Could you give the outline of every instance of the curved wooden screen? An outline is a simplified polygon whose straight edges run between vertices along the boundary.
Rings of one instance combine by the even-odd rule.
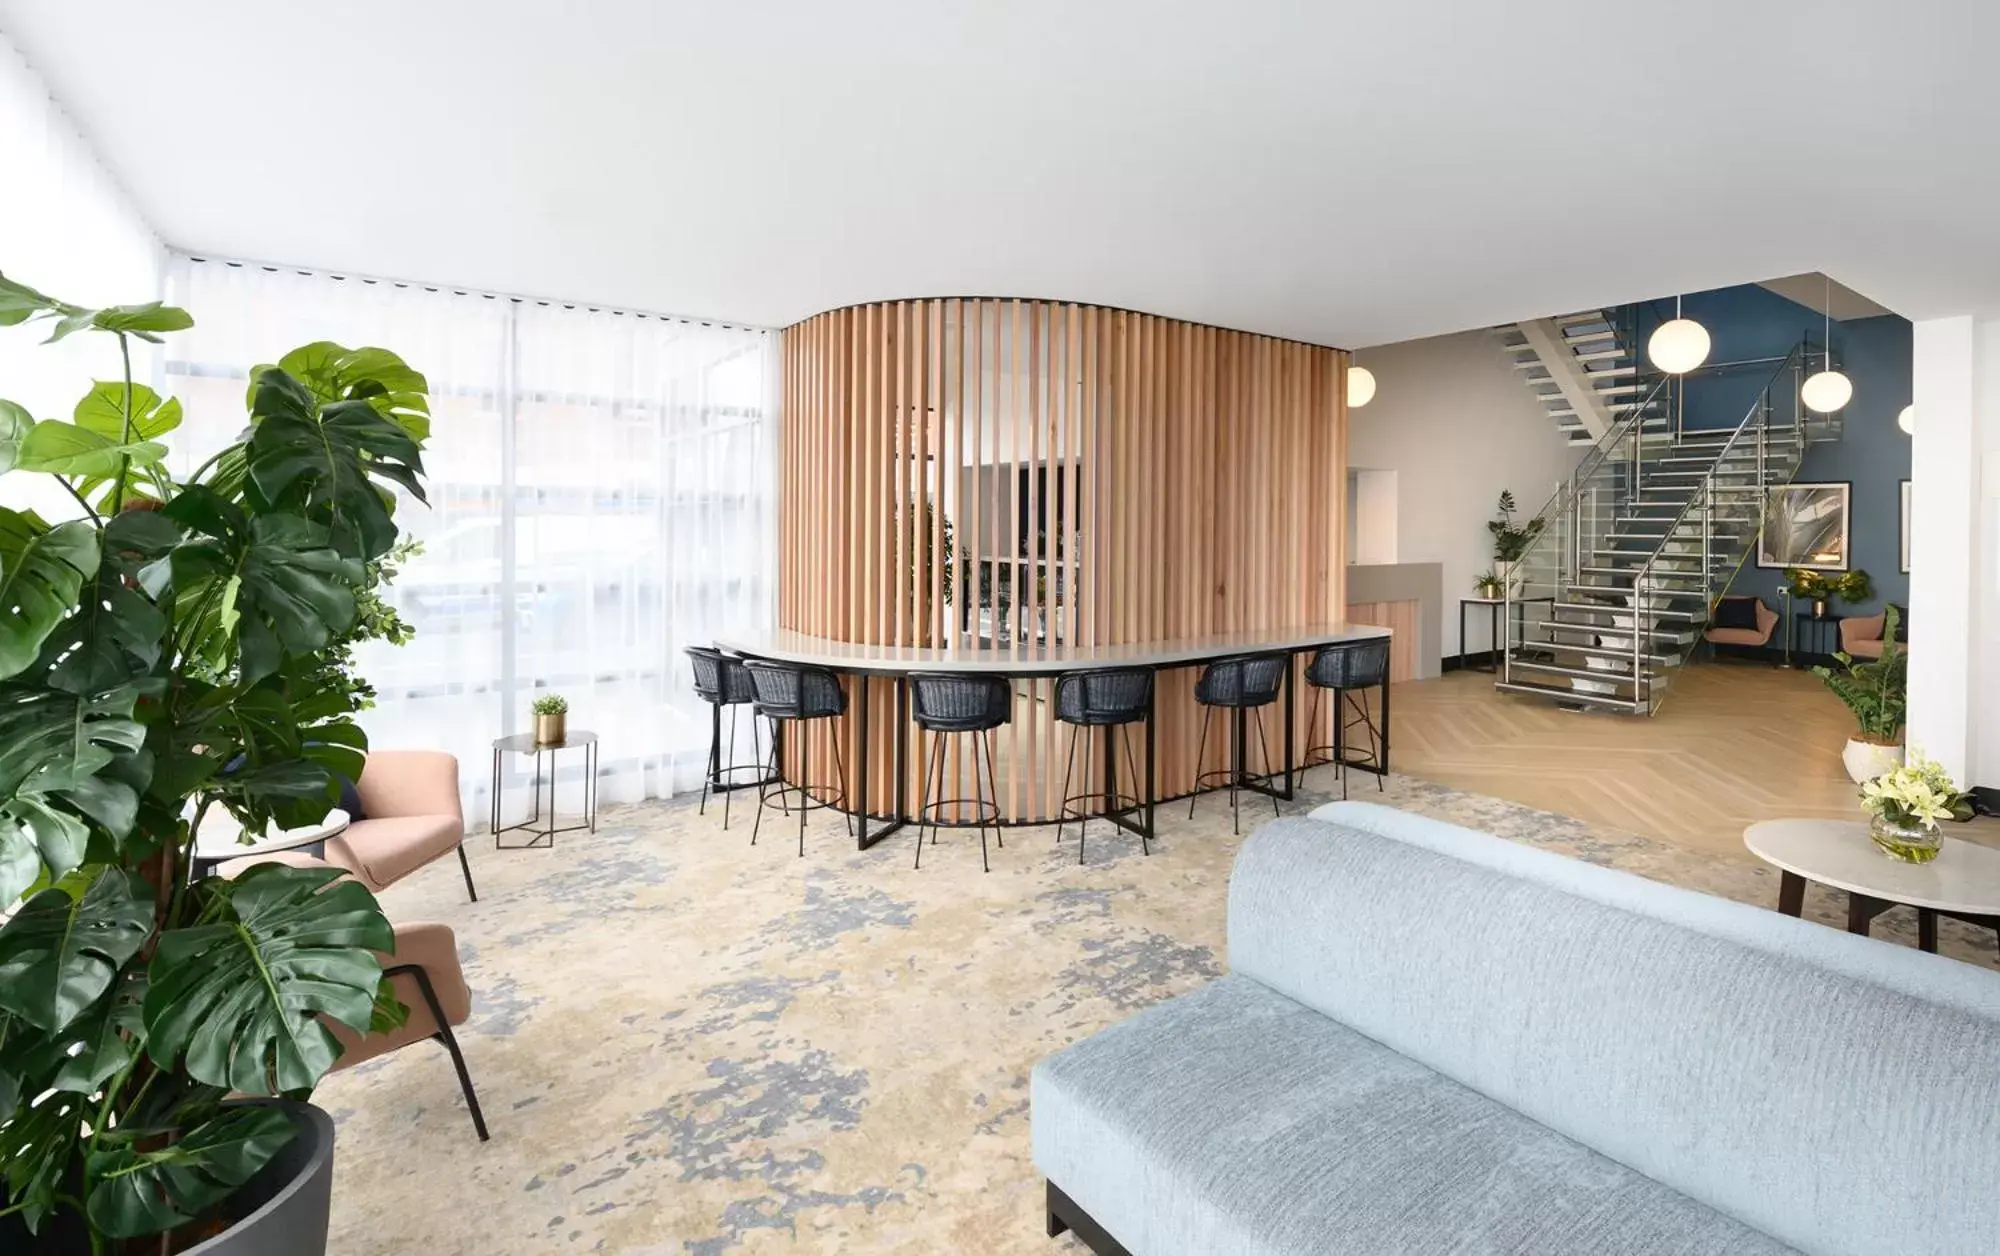
[[[942,299],[890,302],[828,311],[784,332],[780,464],[779,625],[861,644],[987,643],[1018,652],[1041,642],[1118,643],[1342,619],[1344,606],[1345,354],[1337,350],[1115,309],[1028,300]],[[995,733],[1001,813],[1011,820],[1052,819],[1058,811],[1069,731],[1053,721],[1052,681],[1019,681],[1013,723]],[[1192,670],[1160,675],[1156,788],[1163,799],[1193,786],[1199,711],[1192,699]],[[893,681],[877,681],[873,798],[889,799]],[[970,745],[953,745],[947,774],[970,791]],[[1211,736],[1204,769],[1223,767],[1227,739]],[[1101,754],[1080,752],[1072,793]],[[911,755],[908,799],[916,805],[918,756]],[[815,747],[813,777],[833,760]],[[1308,706],[1302,689],[1297,715],[1303,735]],[[1276,709],[1266,715],[1278,756]]]

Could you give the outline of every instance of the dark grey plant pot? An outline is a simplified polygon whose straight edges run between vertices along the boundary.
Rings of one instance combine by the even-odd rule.
[[[291,1113],[300,1133],[227,1201],[228,1214],[242,1218],[227,1231],[186,1250],[182,1256],[323,1256],[327,1245],[332,1184],[335,1129],[331,1116],[313,1105],[286,1101],[270,1101]]]
[[[298,1126],[299,1134],[223,1205],[223,1217],[241,1217],[226,1231],[184,1251],[181,1256],[324,1256],[328,1234],[335,1128],[329,1115],[312,1105],[279,1100],[256,1101],[286,1108]],[[66,1208],[55,1213],[39,1236],[30,1236],[17,1216],[0,1217],[0,1253],[33,1252],[41,1256],[90,1256],[91,1244],[80,1217]]]

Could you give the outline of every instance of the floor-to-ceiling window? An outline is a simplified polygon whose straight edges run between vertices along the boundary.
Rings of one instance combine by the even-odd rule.
[[[600,733],[606,800],[659,796],[696,784],[708,745],[708,712],[691,694],[682,648],[771,619],[773,386],[777,336],[759,330],[178,257],[169,266],[169,299],[193,312],[196,327],[169,340],[165,381],[188,408],[176,455],[191,464],[241,429],[248,369],[313,340],[391,348],[429,378],[434,426],[425,457],[430,503],[400,502],[397,519],[423,546],[395,583],[392,600],[417,633],[405,647],[368,646],[357,660],[381,696],[362,721],[375,745],[447,748],[459,756],[468,808],[483,816],[491,739],[525,729],[534,693],[555,691],[571,699],[570,726]]]

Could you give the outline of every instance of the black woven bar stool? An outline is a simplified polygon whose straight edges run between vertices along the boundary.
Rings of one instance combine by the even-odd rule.
[[[1204,709],[1197,751],[1196,797],[1205,783],[1226,779],[1229,790],[1233,832],[1240,833],[1238,786],[1245,781],[1244,768],[1247,714],[1258,710],[1257,733],[1264,765],[1263,780],[1267,782],[1274,773],[1262,725],[1261,708],[1276,702],[1290,659],[1286,654],[1265,654],[1217,660],[1204,668],[1197,681],[1194,696]],[[1212,713],[1219,708],[1232,713],[1229,769],[1225,772],[1199,773]],[[1189,818],[1193,819],[1196,796],[1190,798]],[[1272,796],[1274,815],[1279,814],[1276,796]]]
[[[807,737],[798,737],[797,762],[799,786],[785,785],[779,767],[780,740],[775,731],[783,722],[801,725],[821,719],[836,719],[846,713],[846,696],[837,676],[828,670],[793,664],[750,659],[743,664],[753,683],[755,712],[774,722],[768,782],[759,792],[759,809],[751,843],[755,844],[767,800],[774,792],[784,807],[792,790],[798,793],[799,819],[799,854],[803,856],[806,823],[810,809],[846,808],[845,773],[840,724],[836,723],[831,733],[836,772],[835,782],[821,791],[826,797],[814,799],[809,772]]]
[[[908,678],[913,717],[920,729],[930,734],[919,806],[915,868],[920,866],[926,825],[935,844],[939,827],[965,827],[967,822],[941,820],[945,808],[971,803],[974,816],[972,824],[980,829],[983,870],[990,871],[985,830],[991,824],[997,844],[1005,848],[1000,834],[997,792],[992,763],[991,730],[1011,722],[1013,691],[1008,681],[988,676],[948,674],[913,674]],[[946,735],[973,734],[974,797],[970,798],[932,798],[943,791]],[[985,751],[985,777],[980,779],[981,746]]]
[[[1084,862],[1084,840],[1090,814],[1083,806],[1093,799],[1102,799],[1100,815],[1107,818],[1146,806],[1141,796],[1119,794],[1116,782],[1116,760],[1112,739],[1122,740],[1135,791],[1142,786],[1150,793],[1150,784],[1137,769],[1131,746],[1130,726],[1147,718],[1152,708],[1154,679],[1151,669],[1119,668],[1065,674],[1058,679],[1055,694],[1058,721],[1072,726],[1056,840],[1061,842],[1064,821],[1079,820],[1079,864]],[[1105,728],[1105,778],[1102,792],[1070,794],[1070,785],[1079,742],[1087,741],[1087,728]],[[1149,855],[1149,832],[1141,825],[1142,853]]]
[[[1316,728],[1321,691],[1332,693],[1335,706],[1334,743],[1308,747],[1302,758],[1300,774],[1310,767],[1328,763],[1338,763],[1343,800],[1348,794],[1347,777],[1346,732],[1357,723],[1366,729],[1370,756],[1365,762],[1355,761],[1355,766],[1365,766],[1377,776],[1378,793],[1384,788],[1386,749],[1386,718],[1382,729],[1377,727],[1368,697],[1371,690],[1385,687],[1390,661],[1390,642],[1383,640],[1322,647],[1307,667],[1306,679],[1314,688],[1308,728]]]
[[[743,661],[711,647],[687,647],[697,695],[711,706],[711,739],[698,814],[705,815],[705,804],[712,793],[723,794],[723,829],[728,830],[730,814],[730,795],[737,789],[758,783],[765,766],[757,747],[757,724],[753,713],[752,724],[753,758],[745,763],[734,759],[739,708],[754,702],[754,685]],[[728,709],[727,762],[724,761],[723,710]],[[743,773],[757,774],[744,780]]]

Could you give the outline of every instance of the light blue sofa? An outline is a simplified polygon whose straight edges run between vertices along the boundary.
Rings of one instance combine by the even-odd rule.
[[[2000,978],[1986,970],[1600,868],[1381,806],[1345,802],[1263,827],[1239,853],[1228,893],[1229,976],[1139,1014],[1041,1061],[1032,1075],[1032,1145],[1049,1187],[1050,1233],[1072,1227],[1095,1251],[1143,1256],[1269,1256],[1304,1253],[1672,1256],[1962,1256],[2000,1253]]]

